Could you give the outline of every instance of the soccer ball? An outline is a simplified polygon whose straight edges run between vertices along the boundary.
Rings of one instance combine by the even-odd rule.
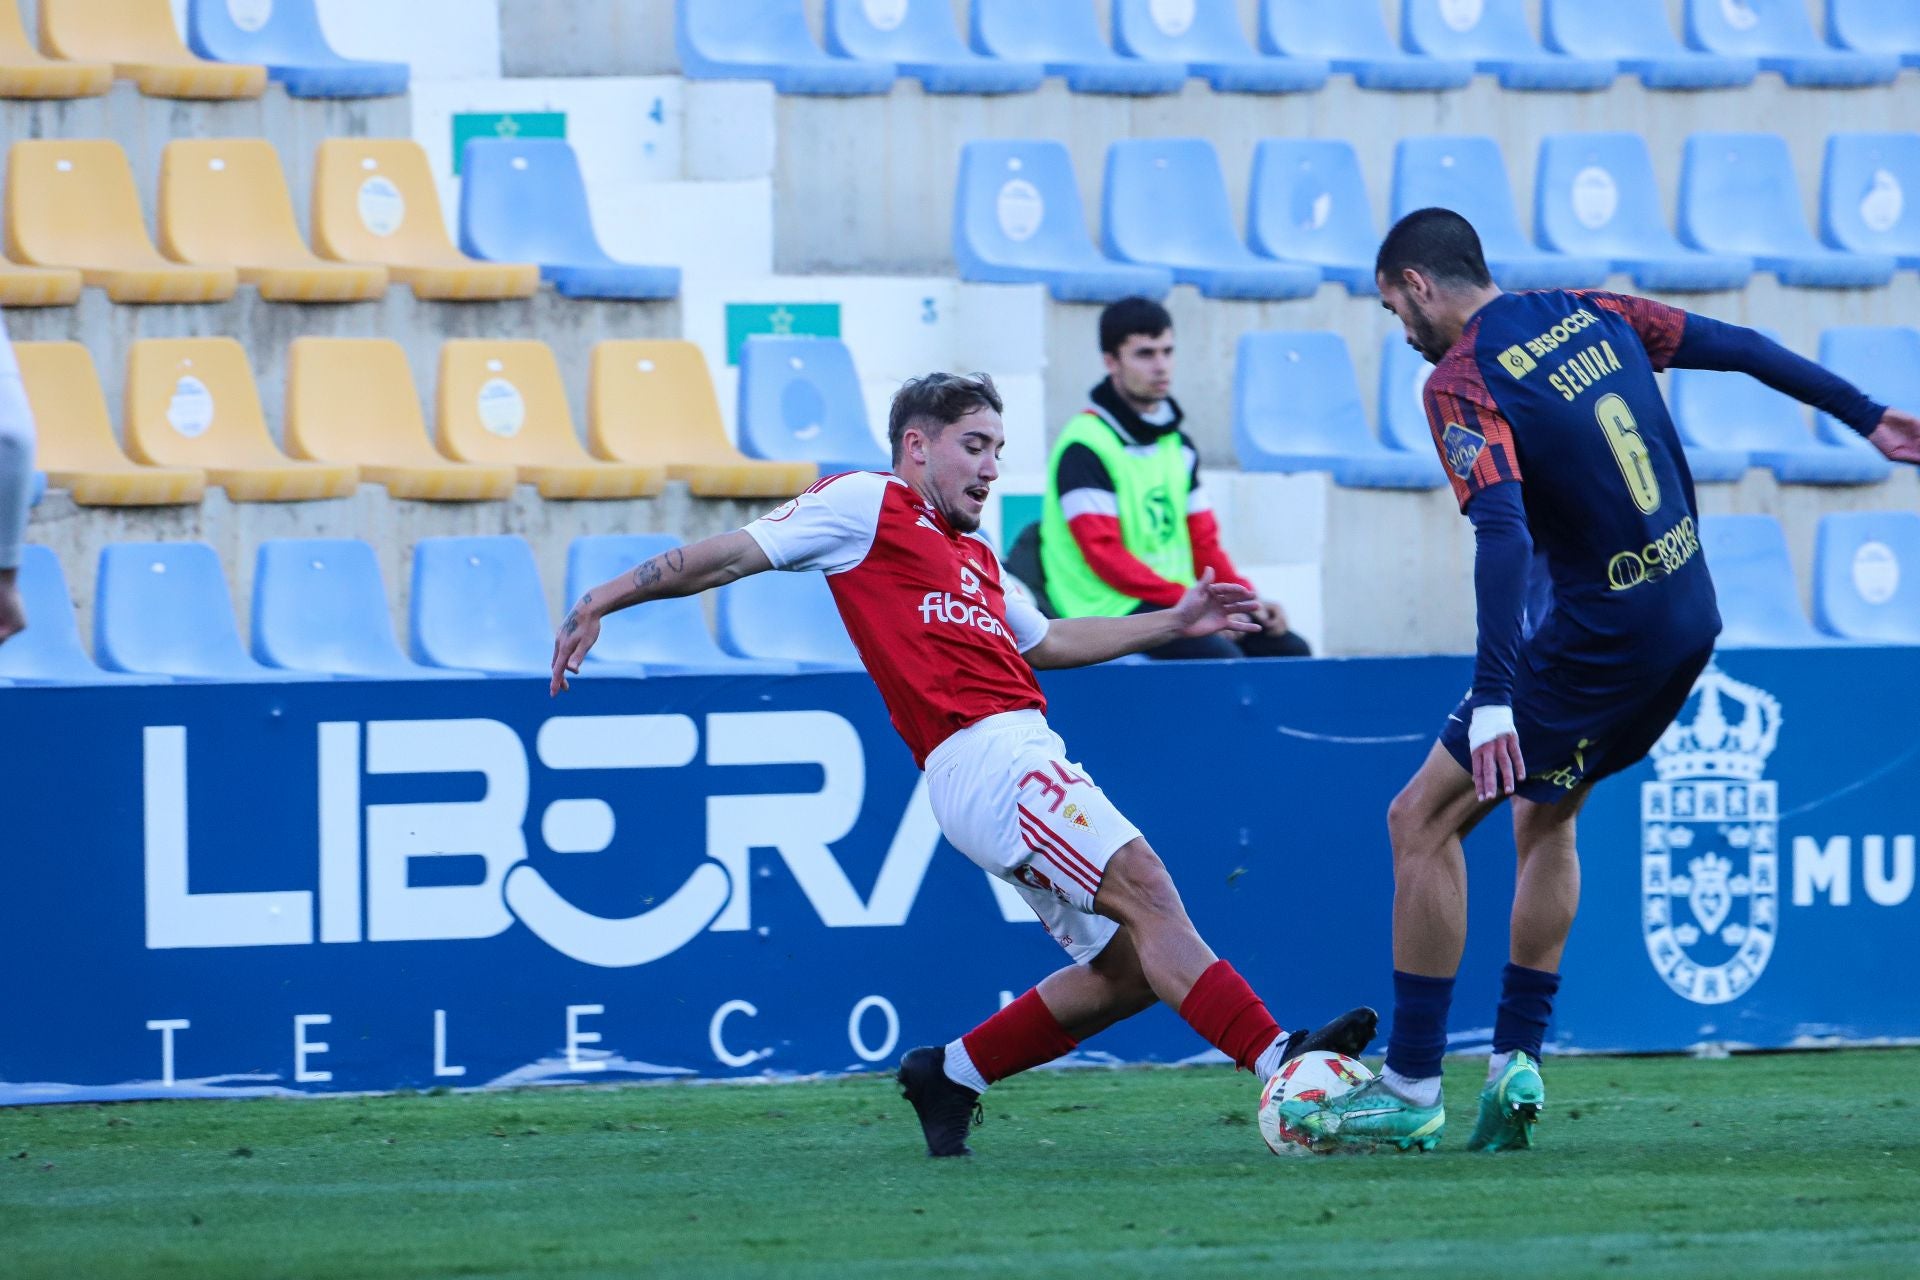
[[[1286,1123],[1279,1109],[1282,1103],[1294,1100],[1331,1101],[1374,1078],[1370,1070],[1356,1059],[1330,1051],[1310,1051],[1290,1060],[1265,1084],[1260,1101],[1257,1124],[1268,1147],[1275,1155],[1325,1154],[1333,1148],[1331,1143],[1315,1147],[1307,1136]]]

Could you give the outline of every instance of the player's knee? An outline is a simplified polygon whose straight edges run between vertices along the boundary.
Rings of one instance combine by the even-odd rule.
[[[1429,808],[1416,784],[1410,784],[1396,795],[1388,807],[1387,818],[1389,833],[1396,859],[1415,853],[1426,843],[1421,838],[1430,824]]]
[[[1145,842],[1137,840],[1119,850],[1109,862],[1096,895],[1096,908],[1102,913],[1127,925],[1139,926],[1171,919],[1185,920],[1184,909],[1165,864]]]

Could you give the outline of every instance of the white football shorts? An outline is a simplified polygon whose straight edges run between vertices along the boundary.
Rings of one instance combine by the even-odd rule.
[[[1094,899],[1111,855],[1140,834],[1079,765],[1067,759],[1065,745],[1037,709],[994,714],[948,737],[927,759],[926,772],[932,809],[946,838],[979,867],[1016,887],[1051,935],[1077,963],[1089,963],[1115,934],[1117,922],[1093,913]]]

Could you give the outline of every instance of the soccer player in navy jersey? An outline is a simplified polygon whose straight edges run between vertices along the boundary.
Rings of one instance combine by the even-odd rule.
[[[1511,931],[1488,1080],[1470,1150],[1525,1148],[1544,1097],[1538,1062],[1579,891],[1575,819],[1593,784],[1641,760],[1683,706],[1721,630],[1713,585],[1700,550],[1693,479],[1653,375],[1667,366],[1739,371],[1835,416],[1892,459],[1920,463],[1920,419],[1876,403],[1850,384],[1755,332],[1639,298],[1586,290],[1505,293],[1493,286],[1474,227],[1453,211],[1431,207],[1407,215],[1385,237],[1375,267],[1383,304],[1403,323],[1408,341],[1436,366],[1423,394],[1430,426],[1461,506],[1475,528],[1478,641],[1472,689],[1449,717],[1427,759],[1388,810],[1396,886],[1393,911],[1395,1008],[1384,1074],[1329,1105],[1289,1104],[1303,1128],[1345,1146],[1431,1149],[1442,1135],[1441,1067],[1449,1007],[1466,931],[1464,836],[1510,796],[1518,862]],[[1523,636],[1524,598],[1534,548],[1543,551],[1553,590],[1551,611]]]

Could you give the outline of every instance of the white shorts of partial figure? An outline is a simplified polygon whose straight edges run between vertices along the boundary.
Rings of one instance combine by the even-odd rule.
[[[948,840],[979,867],[1012,884],[1075,963],[1086,964],[1099,954],[1118,928],[1117,922],[1093,913],[1095,895],[1112,854],[1140,835],[1080,765],[1067,759],[1065,745],[1038,710],[1000,713],[969,726],[940,743],[925,763],[932,810]]]

